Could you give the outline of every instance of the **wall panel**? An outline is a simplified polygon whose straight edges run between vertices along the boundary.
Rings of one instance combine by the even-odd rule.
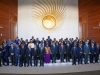
[[[80,25],[79,23],[80,27],[84,27],[86,25],[82,23],[88,22],[87,23],[87,29],[85,28],[81,28],[82,30],[82,34],[79,34],[83,36],[80,37],[84,38],[82,37],[88,38],[86,37],[91,37],[95,38],[96,41],[100,43],[100,27],[99,29],[93,28],[95,27],[99,27],[100,17],[100,0],[79,0],[79,19]],[[85,16],[81,16],[86,13],[87,13],[88,15],[87,14],[87,18],[86,20]],[[87,36],[83,35],[85,34],[87,34]]]
[[[17,28],[17,18],[18,4],[18,0],[0,0],[0,26],[4,27],[2,28],[0,28],[0,43],[2,43],[3,39],[7,39],[7,41],[10,37],[13,41],[17,35],[17,31],[15,30],[18,30],[14,28]],[[13,31],[13,35],[12,33]],[[2,37],[1,35],[2,33]]]

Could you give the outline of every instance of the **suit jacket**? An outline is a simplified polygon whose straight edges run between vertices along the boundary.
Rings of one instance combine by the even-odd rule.
[[[71,52],[71,48],[69,44],[69,46],[67,45],[65,45],[65,49],[67,54],[69,54]]]
[[[5,52],[4,56],[9,56],[9,51],[8,46],[5,46],[4,48]]]
[[[10,46],[9,52],[11,56],[11,53],[15,53],[15,47],[11,48]]]
[[[93,54],[97,51],[96,50],[95,45],[93,48],[91,45],[90,49],[90,53]]]
[[[90,46],[88,45],[89,46],[85,45],[84,46],[84,53],[88,54],[90,51]]]
[[[25,42],[24,46],[26,50],[28,47],[28,43],[26,44]]]
[[[57,52],[59,53],[59,45],[56,45]]]
[[[21,46],[20,50],[20,54],[21,56],[25,56],[26,54],[26,48],[22,48]]]
[[[14,43],[15,42],[17,45],[18,43],[19,39],[15,39]]]
[[[4,56],[3,55],[3,48],[0,48],[0,57]]]
[[[81,54],[80,52],[83,52],[83,47],[82,46],[80,47],[79,45],[78,49],[77,53],[78,51],[78,56],[82,55]]]
[[[29,57],[29,54],[31,58],[33,56],[33,52],[32,49],[27,48],[26,53],[27,57]]]
[[[95,50],[96,54],[99,54],[100,52],[100,45],[98,48],[96,45],[96,52]]]
[[[55,48],[52,44],[51,49],[52,54],[56,54],[57,52],[57,48],[55,44]]]
[[[43,48],[39,48],[39,57],[44,57],[45,55],[45,51],[44,46]]]
[[[72,56],[76,56],[77,55],[77,51],[78,51],[77,47],[74,48],[73,46],[71,51],[72,55]]]
[[[65,46],[63,44],[63,49],[62,46],[60,46],[59,51],[60,54],[64,54],[65,50]]]
[[[33,52],[33,56],[39,56],[39,49],[36,48],[36,50],[34,47]]]
[[[20,48],[15,48],[15,52],[14,50],[15,55],[19,55],[20,53]]]

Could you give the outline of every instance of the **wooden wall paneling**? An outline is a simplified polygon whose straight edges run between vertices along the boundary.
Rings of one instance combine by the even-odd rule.
[[[87,34],[86,38],[87,37],[93,37],[96,41],[100,43],[100,29],[94,29],[94,27],[98,27],[99,26],[100,18],[100,0],[79,0],[79,21],[80,25],[83,25],[81,26],[82,28],[82,34],[83,36],[81,37],[85,37],[85,34]],[[87,29],[85,28],[86,26],[86,24],[83,24],[84,22],[85,16],[84,14],[87,13],[88,15],[87,20]],[[84,16],[82,16],[83,14]]]
[[[0,26],[4,27],[1,29],[0,30],[0,35],[2,32],[2,36],[0,36],[0,43],[4,40],[2,39],[6,39],[9,40],[7,39],[12,38],[13,41],[17,35],[17,29],[14,28],[17,28],[17,16],[18,12],[17,14],[18,10],[18,0],[0,0]]]

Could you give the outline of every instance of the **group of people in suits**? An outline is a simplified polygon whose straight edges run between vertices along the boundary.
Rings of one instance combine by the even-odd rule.
[[[72,65],[76,65],[76,62],[78,62],[78,64],[83,64],[83,58],[84,60],[84,64],[89,64],[89,62],[92,63],[99,63],[99,59],[100,49],[99,43],[95,43],[97,42],[92,38],[90,39],[86,38],[88,39],[83,39],[81,40],[76,37],[75,41],[73,38],[68,39],[68,38],[64,39],[64,41],[62,37],[58,42],[55,37],[53,41],[50,37],[49,35],[46,41],[43,37],[41,41],[37,38],[35,40],[33,35],[29,42],[27,38],[24,42],[23,38],[19,39],[18,36],[13,42],[10,38],[7,42],[4,38],[4,40],[3,42],[0,46],[0,66],[2,66],[2,64],[6,66],[9,66],[9,62],[11,62],[11,66],[13,65],[17,66],[19,65],[20,67],[25,66],[25,67],[32,66],[33,61],[34,59],[34,67],[37,67],[38,65],[38,61],[40,61],[40,66],[43,66],[44,68],[44,63],[50,63],[50,60],[52,60],[52,63],[56,63],[56,60],[60,60],[61,64],[63,62],[70,62],[70,61],[72,57]],[[66,61],[63,60],[65,59]]]

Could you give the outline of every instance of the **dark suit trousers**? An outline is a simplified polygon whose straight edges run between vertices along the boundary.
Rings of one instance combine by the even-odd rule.
[[[44,56],[40,56],[40,66],[44,66]]]
[[[83,58],[83,55],[81,54],[79,55],[78,56],[78,64],[82,64],[83,59],[82,61]]]
[[[72,64],[75,64],[76,66],[76,55],[73,55],[72,58]]]
[[[18,65],[18,60],[19,56],[15,55],[15,65]]]
[[[94,54],[90,54],[90,63],[93,63],[94,58]]]
[[[56,56],[58,60],[60,59],[60,55],[58,51],[56,55]]]
[[[38,62],[38,57],[36,56],[34,56],[34,66],[37,66]]]
[[[27,59],[27,63],[29,67],[29,61],[31,66],[32,66],[32,57],[28,56]]]
[[[21,62],[20,66],[23,66],[23,63],[25,67],[26,65],[26,57],[25,56],[21,56],[20,59],[20,64]]]
[[[16,64],[13,62],[15,62],[14,57],[14,55],[11,55],[10,57],[12,65]]]
[[[9,65],[9,61],[8,56],[5,56],[5,58],[7,65]]]
[[[70,63],[70,53],[66,53],[66,62],[69,61]]]
[[[0,55],[0,65],[1,67],[1,62],[2,58]]]
[[[52,54],[52,63],[55,62],[56,62],[56,53]]]
[[[99,53],[95,54],[95,63],[98,62],[99,58]]]
[[[4,55],[3,55],[2,59],[3,65],[4,65],[6,61]]]
[[[63,62],[64,62],[64,54],[60,54],[60,61]]]
[[[84,63],[88,63],[88,54],[85,54]]]

